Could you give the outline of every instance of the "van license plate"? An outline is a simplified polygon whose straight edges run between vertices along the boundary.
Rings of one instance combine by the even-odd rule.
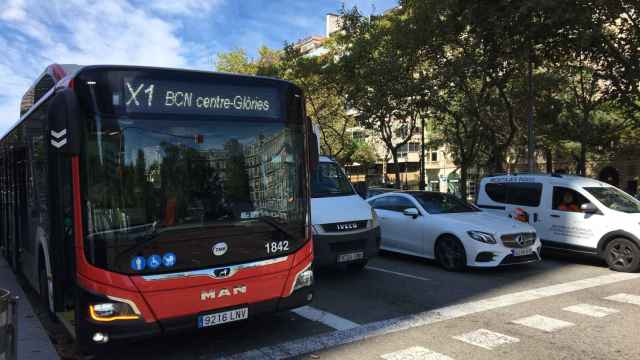
[[[524,248],[522,249],[512,249],[512,255],[518,257],[523,256],[527,256],[533,254],[533,249],[529,248]]]
[[[364,252],[356,252],[352,253],[340,254],[338,257],[338,263],[349,262],[362,259],[364,258]]]
[[[210,314],[202,315],[198,316],[198,327],[201,328],[219,325],[221,324],[243,320],[248,319],[248,308],[241,308],[228,311]]]

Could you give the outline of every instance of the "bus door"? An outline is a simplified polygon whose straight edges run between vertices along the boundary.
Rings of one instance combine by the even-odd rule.
[[[64,319],[73,322],[76,296],[76,279],[75,275],[76,267],[75,246],[74,237],[72,171],[71,161],[73,154],[69,152],[70,144],[74,145],[79,133],[76,123],[70,124],[78,119],[70,114],[78,109],[68,109],[68,97],[76,97],[71,90],[66,90],[54,97],[47,113],[47,120],[49,131],[47,144],[48,206],[50,236],[49,241],[49,248],[53,286],[53,307],[54,311],[61,314]],[[64,144],[60,148],[60,141],[64,140]]]
[[[26,186],[27,185],[26,168],[26,150],[22,147],[15,147],[12,152],[13,157],[11,167],[12,167],[13,209],[13,242],[14,246],[12,255],[14,268],[19,272],[26,275],[32,275],[28,272],[25,272],[22,268],[22,258],[21,254],[28,249],[30,244],[27,243],[28,235],[28,214]]]

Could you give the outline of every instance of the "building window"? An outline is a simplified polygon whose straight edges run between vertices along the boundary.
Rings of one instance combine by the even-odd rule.
[[[431,161],[433,162],[437,162],[438,160],[438,153],[437,151],[433,151],[432,153],[431,151]]]

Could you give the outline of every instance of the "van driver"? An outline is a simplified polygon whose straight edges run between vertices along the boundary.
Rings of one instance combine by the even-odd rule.
[[[558,207],[558,210],[562,211],[575,212],[581,212],[581,211],[574,198],[572,193],[568,191],[566,191],[563,196],[562,200]]]

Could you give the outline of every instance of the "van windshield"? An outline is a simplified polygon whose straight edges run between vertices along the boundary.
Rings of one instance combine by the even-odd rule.
[[[318,197],[339,196],[352,195],[355,193],[349,181],[343,172],[337,164],[332,162],[318,163],[318,165],[312,176],[311,184],[312,192],[312,197]]]
[[[601,203],[605,206],[613,210],[628,213],[640,213],[640,202],[624,192],[614,187],[585,187],[584,189],[592,195]]]

